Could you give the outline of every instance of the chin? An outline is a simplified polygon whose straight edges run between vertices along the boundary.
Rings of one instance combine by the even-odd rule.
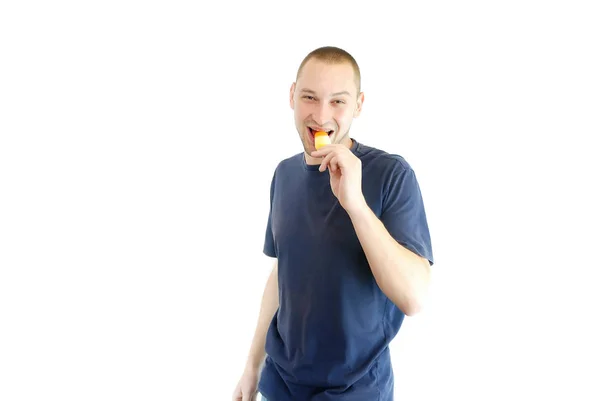
[[[304,151],[308,154],[310,155],[310,153],[316,150],[315,146],[308,141],[304,141],[303,143]]]

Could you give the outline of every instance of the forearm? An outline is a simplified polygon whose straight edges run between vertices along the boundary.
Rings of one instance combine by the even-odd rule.
[[[276,262],[267,281],[263,294],[259,316],[253,340],[251,346],[247,361],[246,368],[258,371],[265,358],[265,348],[266,336],[268,329],[273,317],[276,312],[279,305],[277,269],[277,264]]]
[[[430,270],[428,261],[400,245],[389,233],[382,222],[376,216],[365,202],[363,206],[349,213],[358,238],[360,242],[377,283],[386,296],[407,315],[413,315],[419,311],[428,287]]]

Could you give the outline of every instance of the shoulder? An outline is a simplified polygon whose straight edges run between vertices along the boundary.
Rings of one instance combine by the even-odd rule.
[[[380,149],[360,143],[358,143],[355,152],[356,156],[360,158],[364,169],[371,173],[392,177],[409,173],[413,173],[412,167],[406,159],[406,158],[397,153],[393,153]]]
[[[303,154],[299,153],[283,159],[277,163],[273,172],[273,179],[281,177],[290,177],[295,175],[299,173],[302,169],[302,160]]]
[[[303,155],[302,153],[298,153],[281,160],[279,162],[276,169],[284,169],[294,167],[301,163],[301,158]]]

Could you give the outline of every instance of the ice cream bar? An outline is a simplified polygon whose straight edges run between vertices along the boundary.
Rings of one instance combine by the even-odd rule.
[[[327,133],[323,131],[319,131],[315,133],[315,148],[318,150],[322,147],[331,143],[328,133]]]

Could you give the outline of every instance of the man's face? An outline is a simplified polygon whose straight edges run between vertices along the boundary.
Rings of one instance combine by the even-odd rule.
[[[364,97],[362,93],[357,95],[358,89],[355,80],[354,70],[349,63],[335,64],[329,64],[311,58],[303,67],[297,80],[290,89],[290,105],[294,112],[295,124],[306,153],[307,163],[316,164],[317,160],[309,156],[315,150],[314,133],[319,130],[328,132],[332,143],[339,143],[350,147],[352,142],[349,133],[353,118],[360,114]]]

